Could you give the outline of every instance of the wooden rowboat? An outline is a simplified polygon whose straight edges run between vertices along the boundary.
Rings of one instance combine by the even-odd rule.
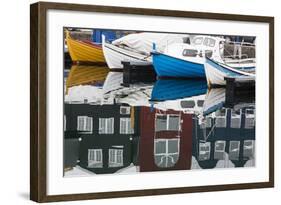
[[[228,65],[217,62],[211,59],[206,57],[205,62],[205,69],[206,77],[208,84],[209,87],[224,86],[226,85],[226,78],[233,78],[238,82],[244,83],[248,82],[255,81],[255,69],[249,70],[251,69],[245,70],[241,70],[228,66]]]
[[[68,48],[69,53],[73,62],[90,62],[102,64],[105,64],[105,59],[103,53],[102,46],[94,43],[90,41],[82,41],[71,38],[69,31],[66,31],[66,41]]]
[[[107,64],[110,69],[122,69],[123,67],[122,62],[130,62],[130,64],[135,65],[144,66],[151,65],[151,58],[147,55],[139,52],[135,50],[128,47],[124,47],[114,45],[105,41],[105,37],[103,34],[102,39],[102,46],[106,61]]]

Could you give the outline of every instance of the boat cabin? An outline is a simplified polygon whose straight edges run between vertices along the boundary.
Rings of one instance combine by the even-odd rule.
[[[210,36],[199,35],[194,37],[193,37],[191,41],[191,45],[193,46],[198,50],[200,50],[200,52],[198,53],[200,57],[205,57],[203,56],[210,57],[208,58],[214,57],[213,54],[217,56],[223,53],[223,44],[225,41],[226,40],[220,37]]]
[[[191,38],[190,44],[184,43],[178,43],[170,44],[170,45],[166,47],[164,53],[177,58],[185,60],[192,60],[192,62],[196,63],[203,64],[204,57],[206,56],[210,58],[220,58],[220,57],[223,52],[223,42],[225,41],[223,38],[211,36],[198,35]]]
[[[219,62],[224,63],[235,66],[235,65],[239,64],[243,65],[247,65],[255,63],[255,46],[253,43],[245,42],[235,42],[225,39],[221,37],[200,35],[196,35],[191,38],[190,44],[182,43],[177,43],[167,46],[164,53],[165,53],[174,57],[185,60],[189,60],[195,63],[204,64],[204,57],[212,58]]]

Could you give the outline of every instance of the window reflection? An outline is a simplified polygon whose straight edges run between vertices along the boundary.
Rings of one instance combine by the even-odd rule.
[[[229,159],[233,160],[237,160],[239,159],[240,145],[240,141],[230,141],[229,155]]]
[[[99,118],[99,134],[113,134],[114,132],[114,118]]]
[[[155,164],[159,167],[164,168],[173,167],[177,162],[179,158],[179,144],[180,140],[178,139],[155,139],[154,142],[155,151],[154,152],[154,156]]]
[[[158,114],[156,117],[155,130],[156,132],[161,131],[169,130],[172,131],[176,131],[180,130],[180,116],[178,115],[162,115]]]
[[[215,112],[216,119],[215,120],[216,124],[216,127],[226,127],[226,109],[222,109]]]
[[[88,167],[91,168],[102,168],[103,166],[103,160],[102,149],[88,149]]]
[[[123,165],[123,150],[121,149],[109,149],[109,167],[122,167]]]
[[[200,142],[199,145],[199,160],[201,161],[210,159],[210,157],[211,143],[209,142]]]

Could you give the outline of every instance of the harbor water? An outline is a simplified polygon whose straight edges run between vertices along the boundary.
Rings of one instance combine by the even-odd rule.
[[[129,70],[110,71],[108,67],[100,65],[73,65],[64,69],[64,176],[85,176],[99,174],[109,174],[136,173],[156,171],[187,170],[218,169],[226,168],[255,167],[255,94],[254,89],[229,91],[226,87],[209,88],[205,79],[189,79],[159,78],[151,68],[144,68]]]

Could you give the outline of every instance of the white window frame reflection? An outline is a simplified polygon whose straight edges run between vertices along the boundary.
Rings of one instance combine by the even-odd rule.
[[[83,131],[87,133],[92,133],[93,127],[93,118],[88,116],[77,116],[77,131]]]
[[[238,114],[233,110],[231,110],[231,114],[230,127],[233,128],[241,128],[241,118],[242,114],[241,110],[239,110],[239,114]],[[235,120],[238,120],[239,121],[238,126],[235,124]]]
[[[154,158],[155,164],[159,167],[163,168],[174,167],[177,162],[179,158],[180,146],[180,138],[174,138],[172,139],[154,139]],[[177,146],[176,148],[176,152],[170,152],[169,149],[169,142],[176,142]],[[165,147],[164,152],[157,152],[157,144],[159,143],[163,143],[163,142],[165,143]],[[169,160],[171,160],[171,165],[167,164],[169,163]],[[160,161],[157,160],[160,159]]]
[[[222,155],[224,154],[220,154],[225,152],[226,142],[227,141],[219,140],[215,142],[215,152],[214,154],[215,156]],[[223,159],[223,156],[222,158],[214,157],[217,159]],[[222,147],[219,146],[222,144]]]
[[[245,129],[251,129],[255,127],[255,109],[245,109]],[[253,114],[249,114],[248,111],[253,111]]]
[[[211,142],[200,142],[199,145],[199,161],[203,161],[208,160],[210,159],[211,147]],[[206,149],[207,147],[207,150],[203,150],[202,148]],[[207,152],[207,156],[206,154]]]
[[[99,118],[99,134],[114,134],[114,119],[113,117],[111,118]]]
[[[109,149],[108,154],[108,166],[111,167],[122,167],[123,165],[123,149]]]
[[[234,160],[238,160],[240,151],[240,141],[230,141],[229,146],[229,159]],[[231,148],[233,147],[232,146],[233,144],[237,144],[237,146],[235,150]],[[231,156],[232,153],[236,155],[236,156],[235,158]]]
[[[156,114],[155,121],[155,130],[156,132],[161,131],[177,131],[181,130],[181,115],[179,114]],[[159,129],[157,126],[157,121],[158,117],[164,117],[162,116],[166,117],[166,128],[164,129]],[[172,130],[171,128],[170,121],[170,117],[177,117],[178,119],[178,129],[176,130]]]
[[[200,124],[200,128],[202,129],[207,128],[211,128],[212,126],[212,117],[208,116],[206,117],[205,117],[204,121]]]
[[[88,149],[88,168],[102,168],[103,166],[103,156],[102,149]]]
[[[227,109],[224,108],[215,112],[215,117],[216,127],[221,128],[222,128],[226,127],[227,123],[227,118],[226,120],[227,113]],[[218,124],[218,120],[224,120],[222,124],[220,125]],[[225,113],[224,115],[220,115],[220,114],[222,111],[222,109]]]
[[[134,130],[131,125],[131,118],[120,118],[120,134],[134,134]]]
[[[247,157],[253,157],[254,155],[255,141],[253,140],[245,140],[244,143],[243,148],[243,152],[244,154],[243,155],[245,156],[245,150],[250,150],[250,156],[246,156]],[[250,143],[250,145],[245,145],[248,143]]]

